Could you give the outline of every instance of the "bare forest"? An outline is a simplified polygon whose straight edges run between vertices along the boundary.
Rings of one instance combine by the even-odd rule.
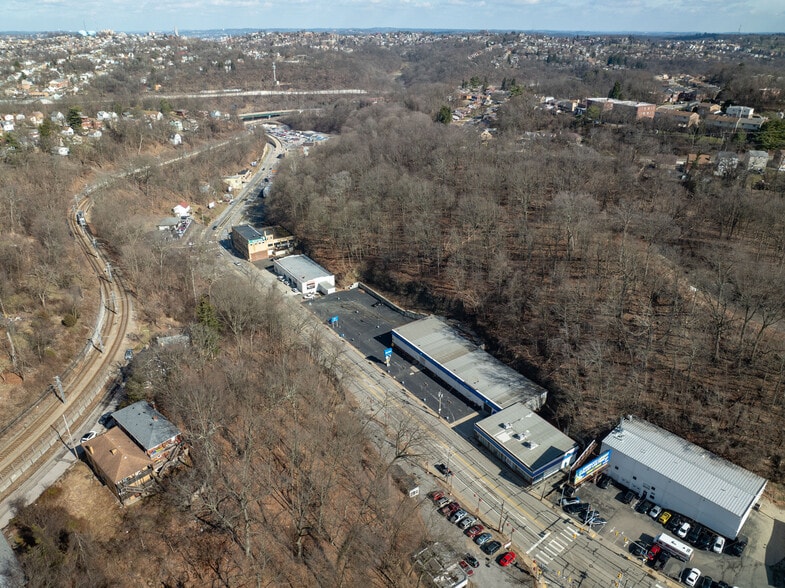
[[[670,66],[705,76],[722,89],[715,99],[775,110],[783,106],[756,92],[762,80],[775,90],[784,84],[767,65],[664,58],[616,67],[588,67],[558,55],[497,50],[515,37],[489,34],[485,40],[446,35],[428,43],[382,46],[347,36],[325,50],[258,37],[230,44],[198,39],[128,40],[116,50],[137,57],[96,79],[82,97],[69,96],[57,110],[92,113],[100,108],[122,115],[106,127],[101,142],[77,142],[66,159],[28,142],[0,141],[0,306],[4,328],[0,342],[0,428],[32,403],[79,352],[91,328],[98,293],[65,222],[82,187],[100,182],[87,225],[134,292],[139,349],[158,335],[187,332],[193,344],[189,349],[146,349],[135,357],[126,382],[127,400],[149,399],[186,434],[193,463],[137,509],[99,503],[100,486],[69,501],[68,484],[55,485],[36,504],[18,508],[11,537],[32,586],[119,586],[154,581],[167,586],[417,586],[409,555],[434,533],[389,479],[390,464],[417,457],[415,432],[389,429],[356,405],[320,337],[301,337],[306,321],[286,311],[281,298],[254,281],[228,276],[218,258],[201,245],[156,238],[156,222],[181,200],[191,203],[200,231],[216,217],[207,205],[224,187],[220,177],[240,171],[265,150],[264,132],[244,130],[237,113],[278,108],[314,108],[286,122],[335,135],[305,155],[290,152],[281,162],[265,212],[296,235],[304,251],[336,273],[343,285],[362,279],[404,305],[460,320],[486,341],[491,352],[550,390],[544,417],[581,442],[606,433],[624,413],[648,419],[780,483],[784,478],[782,420],[785,414],[785,179],[776,173],[714,175],[709,167],[677,168],[675,159],[722,149],[741,152],[758,145],[759,137],[676,130],[645,122],[610,123],[540,110],[541,96],[605,96],[616,85],[628,99],[651,100],[653,72]],[[207,89],[274,88],[269,72],[275,61],[283,89],[363,88],[360,99],[291,96],[165,99],[158,91],[195,93]],[[459,91],[489,91],[501,103],[494,119],[475,126],[435,122]],[[192,125],[177,148],[169,143],[174,118]],[[63,56],[63,70],[81,72],[89,64]],[[626,40],[616,38],[612,60],[622,64]],[[74,510],[90,496],[91,509]],[[409,440],[403,449],[388,438]]]

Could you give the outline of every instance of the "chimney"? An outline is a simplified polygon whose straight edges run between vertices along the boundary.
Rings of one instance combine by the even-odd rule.
[[[117,448],[112,448],[110,451],[110,452],[112,455],[116,455],[118,451]]]
[[[94,447],[93,449],[92,445],[86,445],[86,448],[88,452],[92,455],[94,452]]]

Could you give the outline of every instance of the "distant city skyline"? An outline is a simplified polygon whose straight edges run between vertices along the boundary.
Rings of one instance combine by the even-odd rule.
[[[781,0],[693,0],[686,2],[663,0],[606,0],[600,3],[590,0],[284,0],[277,2],[267,0],[94,0],[3,0],[0,10],[0,29],[6,31],[44,32],[49,31],[110,30],[131,32],[227,29],[275,29],[386,28],[399,29],[528,31],[533,30],[656,33],[660,32],[731,33],[785,33],[785,2]]]

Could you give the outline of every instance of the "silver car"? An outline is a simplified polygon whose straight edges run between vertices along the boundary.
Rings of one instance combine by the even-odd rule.
[[[476,523],[477,519],[472,516],[467,516],[458,522],[459,529],[465,530]]]
[[[457,523],[467,516],[468,514],[465,510],[461,509],[460,509],[454,513],[450,518],[449,520],[453,523]]]

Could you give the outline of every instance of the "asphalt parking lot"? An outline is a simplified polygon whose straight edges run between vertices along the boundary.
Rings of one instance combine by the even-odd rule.
[[[477,414],[476,410],[455,394],[447,387],[394,350],[389,367],[385,367],[384,350],[392,346],[391,330],[413,320],[360,288],[356,288],[317,298],[306,302],[312,312],[326,322],[337,315],[338,319],[333,327],[346,341],[363,353],[369,361],[376,362],[413,395],[425,405],[451,424],[462,421]]]
[[[764,513],[753,511],[742,532],[750,537],[750,544],[740,558],[726,553],[720,554],[695,548],[693,559],[689,562],[682,562],[674,558],[669,559],[661,573],[675,581],[680,582],[686,568],[697,567],[701,572],[716,581],[722,580],[733,586],[745,587],[770,586],[782,586],[766,567],[782,559],[784,554],[775,555],[773,561],[764,561],[772,558],[764,554],[771,551],[766,549],[766,544],[782,545],[782,531],[773,519]],[[629,543],[638,542],[650,546],[657,535],[663,532],[675,537],[675,533],[669,531],[649,516],[635,512],[637,500],[626,506],[620,501],[625,491],[613,485],[604,490],[591,483],[585,483],[576,494],[583,502],[589,502],[608,522],[600,529],[593,530],[604,539],[624,549],[632,561],[636,559],[629,551]],[[550,497],[555,504],[561,499],[559,493],[555,492]]]

